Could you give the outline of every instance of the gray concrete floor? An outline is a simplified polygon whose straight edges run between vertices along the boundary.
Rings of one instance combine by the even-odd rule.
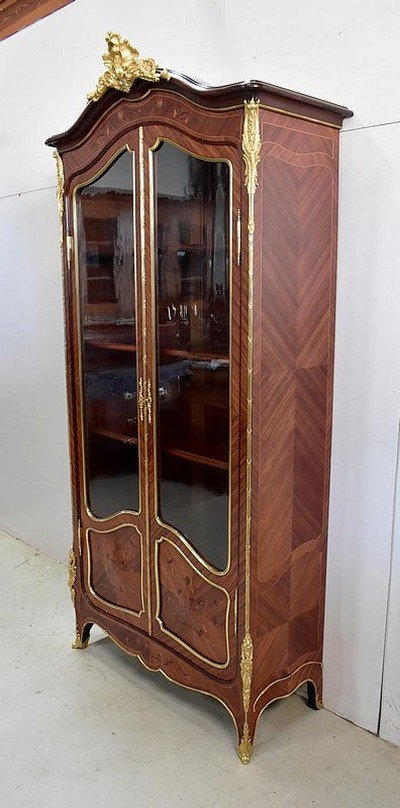
[[[84,652],[69,649],[73,634],[73,615],[66,582],[66,569],[39,552],[10,537],[0,533],[1,593],[0,648],[0,808],[68,808],[79,805],[89,808],[177,808],[262,808],[368,808],[400,808],[400,751],[323,709],[319,714],[309,710],[299,695],[272,705],[260,719],[257,741],[250,766],[244,767],[235,756],[233,726],[223,707],[209,698],[180,689],[157,674],[150,673],[96,630],[88,648]]]

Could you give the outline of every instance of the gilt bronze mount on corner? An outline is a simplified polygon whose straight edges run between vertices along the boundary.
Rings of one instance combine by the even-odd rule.
[[[257,720],[267,706],[307,683],[309,705],[321,707],[323,628],[331,424],[336,257],[338,148],[341,121],[352,114],[347,108],[257,81],[212,88],[160,67],[117,34],[108,33],[103,72],[84,112],[69,130],[46,141],[56,150],[58,203],[62,233],[74,537],[69,566],[69,581],[76,617],[76,648],[86,648],[92,624],[98,624],[118,645],[175,683],[214,697],[225,706],[237,727],[239,759],[249,763]]]

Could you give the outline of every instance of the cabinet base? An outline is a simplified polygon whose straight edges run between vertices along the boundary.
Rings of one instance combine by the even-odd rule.
[[[237,677],[229,682],[217,682],[174,654],[152,638],[144,636],[133,627],[118,623],[107,616],[100,615],[82,598],[77,598],[78,602],[76,636],[72,648],[81,650],[86,648],[89,642],[91,628],[95,622],[116,645],[135,658],[148,670],[161,673],[167,680],[186,689],[210,696],[223,705],[230,715],[236,728],[238,737],[237,753],[240,760],[245,765],[250,762],[256,728],[260,715],[270,703],[281,698],[286,698],[293,693],[303,684],[307,683],[308,705],[314,709],[320,709],[322,705],[320,696],[322,689],[322,667],[320,662],[310,662],[303,665],[286,678],[273,681],[254,700],[246,719],[243,715],[242,691],[241,682]],[[210,692],[210,687],[215,688],[215,692]]]

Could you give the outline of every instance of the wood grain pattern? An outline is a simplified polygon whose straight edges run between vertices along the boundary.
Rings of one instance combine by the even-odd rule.
[[[335,267],[336,263],[336,224],[337,134],[299,121],[285,124],[272,113],[263,113],[263,144],[257,213],[260,231],[257,256],[255,330],[255,398],[254,543],[257,549],[254,555],[254,621],[256,637],[253,710],[256,715],[272,700],[289,692],[297,669],[309,665],[321,666],[326,546],[330,419],[331,415]],[[322,676],[313,677],[320,697]],[[278,679],[280,686],[271,686]]]
[[[123,532],[127,514],[117,514],[100,525],[87,510],[83,489],[84,469],[76,273],[65,272],[66,330],[75,552],[78,559],[75,605],[78,631],[87,638],[92,623],[97,623],[124,649],[177,683],[210,694],[223,703],[232,716],[241,738],[244,720],[242,688],[238,651],[244,634],[244,560],[246,477],[248,278],[247,199],[241,145],[243,102],[257,89],[264,103],[278,100],[284,111],[260,110],[262,146],[256,204],[253,333],[253,451],[250,619],[254,653],[248,724],[252,740],[259,715],[271,701],[287,696],[303,682],[312,682],[318,701],[322,692],[322,650],[331,428],[337,203],[338,131],[330,126],[297,119],[294,114],[322,116],[326,124],[337,125],[347,113],[341,108],[257,83],[201,90],[194,82],[176,76],[151,88],[139,81],[126,97],[111,90],[96,104],[90,104],[77,123],[66,134],[49,139],[62,153],[66,182],[65,233],[73,234],[72,200],[75,187],[87,181],[127,144],[135,154],[135,229],[137,264],[137,351],[139,375],[154,374],[154,336],[155,326],[152,225],[151,150],[161,137],[203,157],[229,159],[233,170],[232,209],[234,218],[241,209],[242,237],[239,261],[232,264],[231,381],[231,558],[226,572],[210,569],[176,530],[161,523],[156,507],[155,424],[140,424],[138,433],[142,498],[140,514],[129,516],[133,531],[143,534],[144,612],[139,616],[117,613],[116,607],[94,602],[89,588],[85,531],[105,530],[106,539],[91,539],[96,589],[117,605],[137,602],[138,546]],[[238,253],[236,226],[232,236],[232,256]]]

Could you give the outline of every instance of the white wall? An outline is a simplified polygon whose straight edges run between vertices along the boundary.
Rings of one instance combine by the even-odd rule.
[[[2,352],[0,494],[0,526],[64,560],[70,541],[70,528],[58,233],[54,195],[54,161],[42,141],[50,134],[66,129],[82,111],[86,95],[100,75],[104,33],[111,28],[128,36],[144,55],[154,56],[161,64],[218,84],[255,77],[351,106],[356,113],[342,132],[337,342],[331,511],[327,599],[325,704],[332,709],[375,732],[378,724],[390,563],[391,531],[399,406],[400,274],[398,270],[400,247],[400,140],[399,61],[400,7],[397,0],[283,0],[269,5],[263,0],[180,0],[140,4],[125,0],[77,0],[71,5],[0,44],[1,174],[0,178],[1,284],[0,344]],[[393,573],[392,604],[398,603],[399,576]],[[390,704],[393,678],[386,676],[386,704]]]
[[[393,522],[392,569],[387,626],[387,637],[384,664],[384,674],[382,698],[382,714],[380,730],[380,736],[400,746],[400,429],[399,431],[399,452],[398,456],[396,496]]]
[[[325,659],[326,664],[325,699],[327,706],[372,731],[377,729],[384,648],[396,465],[398,424],[400,408],[400,323],[399,310],[400,288],[399,260],[400,254],[400,124],[344,132],[342,139],[339,262],[337,302],[333,445],[330,514]]]

